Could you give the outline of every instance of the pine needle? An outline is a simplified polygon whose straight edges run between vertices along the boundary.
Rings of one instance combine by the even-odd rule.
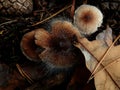
[[[0,24],[0,26],[13,23],[18,21],[16,20],[11,20]]]
[[[30,76],[26,74],[24,70],[21,68],[19,64],[16,64],[16,66],[21,75],[28,80],[28,81],[31,85],[34,81],[30,78]]]
[[[70,6],[67,6],[63,8],[57,12],[45,19],[32,25],[33,26],[35,26],[47,21],[48,20],[52,18],[65,10],[71,7],[73,5],[68,5]]]

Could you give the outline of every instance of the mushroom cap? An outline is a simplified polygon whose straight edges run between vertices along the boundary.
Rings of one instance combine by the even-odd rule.
[[[98,27],[100,27],[103,21],[103,15],[101,11],[96,7],[91,5],[81,5],[80,8],[79,6],[75,12],[74,19],[74,23],[78,29],[79,29],[80,33],[84,34],[88,34],[88,35],[93,33],[96,32]]]
[[[34,41],[35,37],[34,39],[35,31],[36,30],[29,32],[25,34],[22,38],[20,45],[22,52],[29,60],[34,61],[40,61],[38,55],[39,50],[37,50],[37,44],[36,46]]]
[[[70,50],[69,51],[65,51],[57,52],[50,49],[44,51],[40,54],[39,55],[39,56],[44,63],[46,63],[49,69],[65,69],[73,67],[74,67],[74,65],[81,63],[79,64],[83,64],[83,63],[85,60],[85,58],[83,54],[78,48],[74,47]]]
[[[46,29],[41,28],[39,30],[38,28],[35,32],[35,36],[34,34],[35,40],[35,44],[44,48],[48,48],[49,46],[49,40],[51,37],[50,38],[50,33],[45,30]]]
[[[37,40],[37,45],[44,47],[45,49],[40,55],[39,53],[39,57],[40,57],[42,61],[46,63],[46,65],[50,66],[50,68],[66,68],[71,67],[77,63],[78,61],[78,57],[79,55],[75,52],[77,51],[76,47],[74,47],[73,43],[77,42],[78,37],[80,37],[80,34],[78,30],[73,26],[71,22],[60,20],[55,20],[57,21],[53,21],[53,23],[51,25],[51,31],[50,33],[44,30],[39,30],[35,32],[36,42]],[[82,54],[81,52],[80,54]],[[46,37],[48,38],[45,38]]]
[[[78,42],[78,38],[82,37],[81,36],[77,28],[73,26],[71,22],[60,20],[56,20],[52,22],[51,27],[51,32],[49,32],[44,29],[39,29],[26,33],[23,37],[21,41],[21,48],[24,55],[29,59],[35,61],[41,61],[45,63],[48,67],[53,68],[53,67],[57,69],[59,68],[60,69],[69,68],[75,65],[81,58],[83,61],[84,57],[82,53],[79,49],[74,46],[74,43]],[[44,50],[40,52],[37,52],[36,49],[38,47],[44,48]],[[79,57],[80,55],[80,59]]]

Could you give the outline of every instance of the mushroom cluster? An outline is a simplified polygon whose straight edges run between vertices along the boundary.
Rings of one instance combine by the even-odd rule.
[[[49,73],[56,74],[56,70],[58,75],[62,73],[64,74],[59,76],[63,76],[63,78],[60,78],[55,81],[56,82],[60,80],[61,81],[60,83],[64,81],[64,80],[68,74],[66,73],[66,69],[69,73],[69,74],[74,72],[75,73],[71,81],[74,81],[76,83],[82,83],[77,80],[75,76],[80,77],[81,71],[83,71],[83,67],[90,75],[90,73],[86,67],[85,62],[85,58],[83,54],[85,54],[85,53],[82,48],[81,50],[75,45],[80,42],[78,41],[82,38],[83,39],[82,33],[84,35],[89,35],[95,32],[97,29],[102,23],[103,16],[100,10],[97,8],[93,6],[89,5],[82,5],[75,11],[74,20],[74,25],[69,21],[62,20],[56,19],[51,22],[50,27],[51,25],[50,32],[49,32],[43,28],[37,29],[27,33],[24,35],[21,41],[21,48],[24,55],[30,60],[38,62],[42,62],[46,67]],[[84,85],[82,84],[82,86],[79,86],[83,88]],[[43,73],[42,76],[44,76]],[[42,51],[41,49],[42,47]]]
[[[43,28],[42,28],[29,32],[23,36],[21,43],[21,47],[24,55],[29,59],[35,61],[41,61],[47,65],[51,68],[64,68],[73,66],[79,61],[78,58],[79,55],[82,55],[82,53],[80,50],[78,55],[77,47],[74,46],[75,43],[78,42],[78,38],[81,38],[81,34],[86,34],[88,35],[96,31],[99,26],[100,28],[100,26],[102,22],[103,16],[100,10],[94,6],[88,5],[82,5],[75,11],[74,20],[74,26],[71,22],[63,20],[52,20],[54,21],[50,24],[51,26],[51,32],[49,32]],[[43,52],[42,50],[41,52],[40,48],[44,48]]]
[[[78,58],[81,54],[81,59],[85,58],[84,57],[81,51],[77,49],[74,45],[74,43],[78,42],[78,38],[80,37],[80,34],[78,30],[72,25],[73,24],[67,21],[57,20],[53,22],[52,21],[51,28],[51,32],[49,32],[44,29],[43,28],[32,31],[24,35],[21,42],[21,46],[23,53],[27,57],[31,60],[37,61],[41,61],[45,63],[49,68],[68,68],[73,66],[79,61]],[[41,52],[38,49],[37,51],[38,46],[39,48],[41,47],[45,49]]]

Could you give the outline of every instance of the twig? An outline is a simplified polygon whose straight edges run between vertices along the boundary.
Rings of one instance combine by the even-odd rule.
[[[75,1],[77,0],[73,0],[71,10],[71,16],[73,19],[75,7]]]
[[[44,16],[43,11],[40,16],[40,20],[44,19],[43,18],[43,14]]]
[[[67,6],[57,12],[45,19],[32,25],[33,26],[35,26],[47,21],[48,20],[52,18],[65,10],[71,7],[71,5],[70,5],[68,6]]]
[[[12,21],[8,21],[0,24],[0,26],[7,24],[10,24],[14,22],[17,22],[17,20],[10,20]]]

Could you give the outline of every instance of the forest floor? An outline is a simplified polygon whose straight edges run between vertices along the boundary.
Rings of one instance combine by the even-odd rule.
[[[36,81],[30,80],[25,78],[24,75],[21,75],[19,69],[22,70],[21,68],[22,66],[27,67],[32,70],[31,68],[37,65],[38,65],[38,63],[28,60],[23,54],[20,47],[20,43],[23,35],[26,33],[38,28],[49,28],[48,24],[49,24],[51,20],[58,18],[66,18],[71,21],[73,21],[73,18],[71,10],[72,0],[39,0],[40,3],[42,3],[35,6],[34,7],[33,11],[31,14],[27,15],[13,16],[15,15],[8,15],[6,16],[0,15],[0,90],[49,90],[48,88],[46,89],[45,88],[41,89],[39,89],[43,86],[39,86],[38,82]],[[108,2],[106,1],[108,0],[88,0],[88,4],[90,4],[99,7],[102,12],[104,16],[103,24],[102,25],[97,32],[89,36],[88,37],[89,40],[94,40],[96,35],[100,32],[104,30],[105,30],[107,23],[112,28],[114,39],[120,34],[120,14],[119,16],[120,9],[119,0],[111,0]],[[83,3],[83,0],[76,0],[75,6],[75,9]],[[120,44],[120,38],[116,44],[116,45]],[[65,86],[64,88],[60,89],[59,90],[65,90]],[[106,6],[108,4],[108,9]],[[89,90],[87,89],[82,89],[85,90]],[[59,89],[56,89],[54,90],[58,90]],[[68,7],[67,8],[67,9],[64,8]],[[55,89],[57,87],[56,85]],[[59,85],[58,88],[60,88]],[[38,87],[37,88],[37,89],[34,88]],[[117,4],[112,4],[115,3]]]

